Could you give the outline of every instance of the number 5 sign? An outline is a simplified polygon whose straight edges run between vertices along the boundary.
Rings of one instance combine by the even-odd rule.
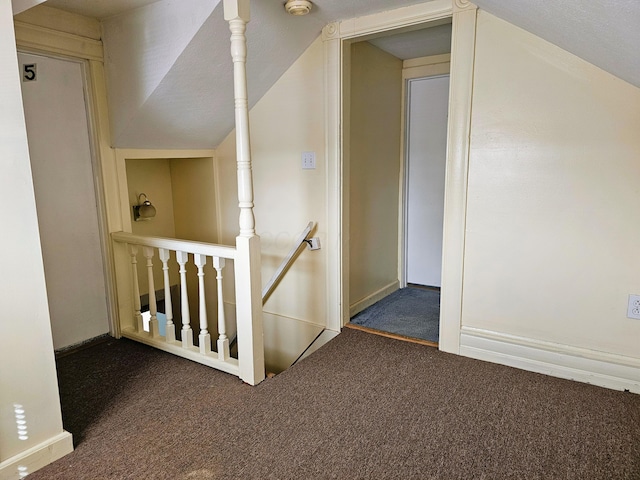
[[[37,64],[33,63],[29,64],[23,64],[23,69],[22,76],[23,82],[31,81],[35,81],[37,76]]]

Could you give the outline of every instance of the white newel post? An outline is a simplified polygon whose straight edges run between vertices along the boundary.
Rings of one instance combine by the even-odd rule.
[[[235,261],[236,303],[238,342],[238,359],[241,379],[252,385],[258,384],[265,378],[262,315],[261,280],[260,240],[255,231],[255,221],[253,211],[253,194],[246,71],[246,59],[247,51],[245,34],[246,24],[250,20],[249,7],[249,0],[224,0],[224,17],[229,23],[231,34],[231,52],[234,68],[234,84],[237,162],[238,194],[240,213],[239,220],[240,234],[236,239],[237,257]]]

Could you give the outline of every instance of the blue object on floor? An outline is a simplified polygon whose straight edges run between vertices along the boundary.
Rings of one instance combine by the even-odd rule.
[[[396,291],[351,318],[351,323],[374,329],[435,342],[439,341],[440,291],[412,287],[408,287]]]

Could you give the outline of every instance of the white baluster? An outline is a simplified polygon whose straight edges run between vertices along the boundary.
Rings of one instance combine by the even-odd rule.
[[[141,307],[139,289],[137,266],[137,259],[138,247],[135,245],[129,245],[130,249],[131,264],[132,270],[133,303],[134,305],[134,314],[137,333],[140,333],[144,331],[144,327],[141,312]]]
[[[172,303],[170,286],[168,261],[170,257],[170,251],[167,249],[159,248],[159,258],[161,259],[163,266],[164,286],[165,308],[166,323],[165,330],[165,338],[167,342],[175,342],[175,326],[173,322]]]
[[[176,257],[177,261],[180,266],[179,274],[180,273],[181,302],[182,330],[181,329],[182,344],[183,348],[189,348],[193,347],[193,332],[190,325],[190,317],[188,301],[188,296],[186,278],[186,268],[185,266],[188,260],[188,252],[176,251]]]
[[[148,290],[150,318],[149,327],[149,331],[152,337],[158,337],[159,335],[157,316],[157,304],[154,281],[153,270],[153,264],[152,259],[154,255],[154,247],[143,246],[143,254],[147,261],[146,263],[148,276]]]
[[[219,337],[217,341],[218,358],[223,361],[225,361],[230,357],[229,348],[229,340],[226,334],[226,323],[224,302],[222,280],[223,279],[222,270],[225,266],[225,258],[213,257],[213,264],[217,274],[216,278],[217,284],[218,312],[218,327]]]
[[[200,324],[199,347],[201,354],[207,354],[211,352],[211,339],[208,330],[205,291],[204,276],[204,272],[203,268],[206,263],[206,255],[194,254],[194,262],[198,269],[199,299],[199,318]]]

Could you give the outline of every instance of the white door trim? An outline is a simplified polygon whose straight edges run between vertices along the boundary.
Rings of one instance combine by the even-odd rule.
[[[348,292],[348,179],[345,175],[348,171],[348,152],[344,151],[348,113],[344,108],[348,103],[347,93],[344,89],[349,74],[346,68],[345,47],[354,38],[363,39],[367,36],[387,31],[445,19],[452,17],[451,81],[450,88],[445,207],[442,290],[441,299],[440,350],[459,354],[462,305],[462,289],[466,210],[467,181],[476,20],[476,6],[465,0],[434,0],[430,2],[330,24],[323,29],[326,84],[325,96],[327,104],[325,116],[327,163],[327,222],[329,246],[327,260],[327,328],[338,332],[349,319]]]

